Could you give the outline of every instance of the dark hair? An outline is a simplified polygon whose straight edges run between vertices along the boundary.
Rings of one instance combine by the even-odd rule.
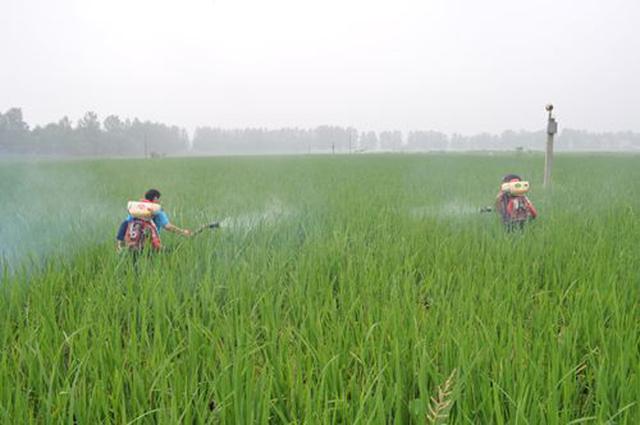
[[[520,181],[522,180],[520,176],[513,174],[509,174],[503,177],[505,178],[502,179],[502,183],[506,183],[512,181],[510,180],[516,179]]]
[[[161,195],[159,191],[155,189],[150,189],[145,193],[144,197],[146,200],[153,201],[160,198]]]

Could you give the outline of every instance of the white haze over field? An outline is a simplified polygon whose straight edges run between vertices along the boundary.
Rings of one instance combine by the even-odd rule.
[[[259,226],[265,226],[274,225],[281,221],[292,217],[295,213],[293,209],[285,206],[279,199],[275,198],[270,200],[262,210],[225,218],[219,222],[221,228],[227,228],[235,230],[250,231]]]
[[[471,203],[467,200],[452,200],[442,204],[428,205],[419,207],[409,208],[409,216],[416,219],[433,218],[439,218],[444,219],[467,216],[478,215],[480,211],[479,207]]]
[[[0,170],[8,173],[0,173],[0,193],[2,201],[0,207],[0,276],[5,265],[10,267],[23,264],[30,267],[53,254],[59,258],[76,254],[81,250],[107,241],[115,240],[115,233],[120,220],[125,216],[124,207],[104,200],[98,194],[103,184],[91,171],[59,168],[51,169],[45,163],[33,162],[24,162],[11,164],[0,162],[0,167],[8,167]],[[25,260],[30,259],[34,261],[27,264]],[[18,174],[19,179],[10,179]]]
[[[542,0],[536,1],[476,0],[184,0],[3,0],[0,15],[0,111],[21,106],[27,122],[38,125],[57,120],[65,114],[74,119],[93,109],[102,118],[114,114],[176,124],[192,131],[196,126],[243,127],[311,127],[328,124],[370,129],[431,129],[452,133],[500,132],[506,128],[536,130],[544,127],[544,104],[555,102],[561,126],[595,131],[640,130],[640,26],[640,3],[636,0]]]

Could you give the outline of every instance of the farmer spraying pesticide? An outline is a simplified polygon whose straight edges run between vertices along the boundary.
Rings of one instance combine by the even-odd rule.
[[[536,218],[538,214],[535,208],[526,195],[529,189],[529,183],[522,180],[518,175],[510,174],[503,178],[500,190],[496,197],[495,210],[499,215],[508,232],[517,229],[523,229],[526,222]]]
[[[120,225],[117,235],[117,243],[116,250],[121,251],[125,248],[134,252],[140,252],[149,242],[153,251],[159,251],[161,248],[160,231],[163,229],[187,237],[192,235],[191,231],[187,229],[182,229],[170,223],[169,219],[159,203],[161,193],[155,189],[150,189],[145,194],[144,198],[139,201],[130,201],[127,205],[128,216]]]

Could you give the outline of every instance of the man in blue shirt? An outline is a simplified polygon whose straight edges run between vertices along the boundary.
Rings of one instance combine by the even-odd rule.
[[[182,229],[172,224],[167,215],[161,208],[153,214],[152,220],[155,226],[156,231],[155,238],[152,234],[152,243],[154,247],[159,248],[160,241],[157,235],[162,229],[184,236],[191,236],[192,232],[187,229]],[[125,247],[125,236],[129,225],[135,218],[129,215],[120,225],[117,235],[117,250],[120,251]],[[145,194],[143,202],[157,203],[159,200],[161,195],[159,191],[155,189],[150,189]]]

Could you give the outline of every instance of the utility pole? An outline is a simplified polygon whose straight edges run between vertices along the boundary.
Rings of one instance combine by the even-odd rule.
[[[552,116],[553,106],[552,104],[548,104],[545,108],[548,113],[547,134],[547,138],[545,156],[544,178],[543,185],[545,188],[550,187],[551,183],[551,177],[553,161],[553,152],[554,136],[557,132],[558,125],[554,117]]]
[[[144,158],[147,159],[148,157],[148,148],[147,133],[145,129],[144,136]]]

